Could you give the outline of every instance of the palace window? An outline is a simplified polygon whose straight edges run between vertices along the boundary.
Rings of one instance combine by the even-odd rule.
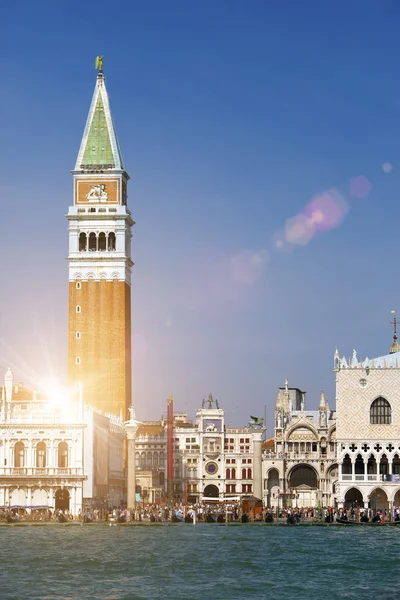
[[[60,442],[58,445],[58,467],[61,468],[67,468],[68,466],[68,444],[65,442]]]
[[[23,442],[18,442],[15,444],[14,451],[14,465],[16,468],[20,468],[24,467],[25,449]]]
[[[41,468],[45,468],[46,466],[46,446],[44,442],[40,442],[37,444],[36,451],[36,467]]]
[[[379,397],[372,402],[370,409],[370,424],[391,424],[391,407],[388,401],[384,397]]]

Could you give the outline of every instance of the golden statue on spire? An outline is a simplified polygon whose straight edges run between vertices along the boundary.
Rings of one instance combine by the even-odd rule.
[[[95,68],[98,69],[99,72],[102,72],[103,70],[103,56],[97,56],[95,62]]]

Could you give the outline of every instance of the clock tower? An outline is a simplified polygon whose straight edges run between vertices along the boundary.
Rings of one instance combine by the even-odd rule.
[[[129,177],[125,170],[111,113],[101,61],[95,88],[73,175],[73,202],[68,211],[69,250],[68,257],[69,279],[68,374],[70,389],[83,394],[84,402],[106,413],[112,413],[127,419],[131,401],[131,266],[131,229],[134,223],[127,205],[127,188]]]

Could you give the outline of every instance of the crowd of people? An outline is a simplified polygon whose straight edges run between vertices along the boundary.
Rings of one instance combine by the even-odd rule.
[[[318,521],[328,523],[333,523],[338,519],[342,521],[371,522],[400,522],[400,507],[394,507],[393,511],[353,507],[340,508],[330,507],[272,508],[265,508],[247,512],[243,511],[238,503],[213,504],[208,502],[187,505],[178,502],[163,505],[155,504],[138,504],[134,510],[118,508],[87,508],[74,516],[68,510],[53,510],[49,508],[34,509],[14,508],[0,508],[0,521],[12,522],[29,521],[53,521],[57,522],[78,521],[85,523],[108,522],[122,523],[132,521],[153,523],[202,521],[207,522],[248,522],[252,521],[269,523],[285,521],[291,523]]]

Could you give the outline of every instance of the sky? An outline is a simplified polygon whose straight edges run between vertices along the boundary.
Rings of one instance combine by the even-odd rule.
[[[133,401],[138,419],[157,419],[165,410],[167,396],[174,394],[175,408],[193,415],[210,392],[225,410],[227,426],[244,426],[251,415],[267,415],[268,434],[273,434],[273,411],[278,387],[285,384],[307,391],[307,408],[316,409],[322,387],[332,408],[336,394],[332,357],[337,346],[341,355],[378,356],[387,353],[392,341],[390,310],[400,310],[398,249],[400,174],[400,4],[394,0],[338,0],[334,3],[315,0],[163,0],[104,2],[2,0],[1,6],[0,71],[0,165],[1,187],[0,253],[0,375],[11,365],[17,380],[36,387],[44,380],[66,381],[67,351],[68,246],[66,213],[72,201],[72,175],[96,79],[95,56],[103,54],[106,83],[126,169],[131,177],[128,203],[134,219],[132,301]]]

